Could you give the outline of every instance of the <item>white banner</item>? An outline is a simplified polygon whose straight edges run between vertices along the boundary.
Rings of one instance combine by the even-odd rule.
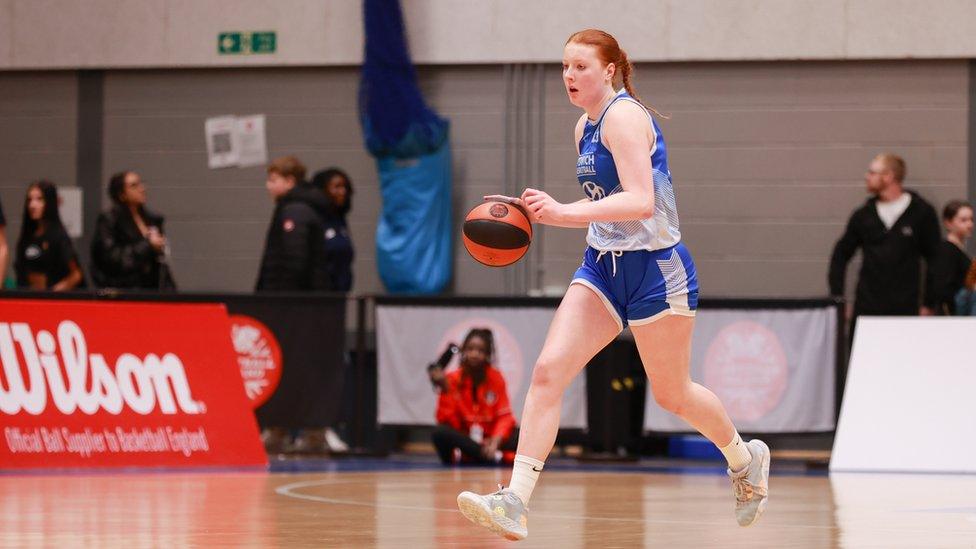
[[[488,328],[492,330],[496,346],[493,364],[503,373],[516,420],[520,420],[525,397],[529,386],[533,365],[541,349],[556,308],[538,307],[488,307],[410,306],[383,304],[376,307],[376,320],[378,363],[378,422],[382,424],[433,425],[438,395],[433,391],[426,372],[426,366],[437,359],[449,343],[462,344],[464,336],[473,328]],[[564,395],[560,426],[564,428],[586,428],[585,376],[580,374],[572,383]],[[455,356],[447,370],[458,368],[459,357]]]
[[[692,343],[691,377],[711,390],[719,397],[739,431],[766,433],[831,431],[834,427],[835,377],[837,314],[833,307],[806,309],[725,309],[699,310]],[[643,427],[647,430],[670,432],[693,431],[684,421],[663,410],[655,403],[649,386]]]
[[[972,337],[976,332],[976,319],[967,317],[861,317],[857,323],[845,394],[830,460],[830,471],[868,471],[873,472],[976,473],[976,400],[972,397],[976,382],[976,359],[973,355]]]

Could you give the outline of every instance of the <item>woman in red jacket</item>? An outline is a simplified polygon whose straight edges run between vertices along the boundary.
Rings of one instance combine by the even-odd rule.
[[[436,415],[438,426],[431,436],[441,461],[445,464],[456,463],[458,454],[464,462],[485,463],[511,462],[516,441],[512,435],[515,425],[515,420],[511,412],[505,381],[500,371],[491,365],[494,349],[492,332],[487,329],[472,329],[465,338],[461,350],[461,367],[445,375],[439,369],[431,372],[432,380],[440,386],[440,394]]]

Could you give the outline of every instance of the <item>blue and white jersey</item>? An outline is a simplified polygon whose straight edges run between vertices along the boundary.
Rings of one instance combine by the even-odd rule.
[[[650,219],[615,222],[590,222],[586,242],[597,251],[609,251],[658,250],[676,245],[680,240],[679,224],[664,138],[659,127],[648,112],[648,119],[653,131],[655,139],[650,150],[655,202],[653,215]],[[577,166],[577,178],[585,194],[592,201],[623,191],[612,155],[601,139],[602,124],[608,109],[618,101],[630,101],[638,103],[622,89],[610,102],[594,124],[587,119],[579,145],[579,154]]]

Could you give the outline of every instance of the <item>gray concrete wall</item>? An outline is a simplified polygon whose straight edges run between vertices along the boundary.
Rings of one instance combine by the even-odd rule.
[[[635,84],[646,100],[672,116],[661,123],[669,144],[683,233],[698,262],[705,294],[729,296],[788,296],[824,294],[827,258],[848,214],[864,199],[862,173],[876,151],[891,150],[907,157],[910,185],[939,207],[948,199],[966,196],[968,65],[961,61],[906,61],[898,62],[803,62],[716,64],[640,64]],[[357,187],[351,227],[357,248],[356,292],[381,291],[372,243],[380,204],[374,162],[364,151],[356,114],[357,70],[350,68],[316,69],[282,68],[162,71],[113,71],[105,73],[103,183],[115,170],[139,170],[149,185],[151,206],[167,215],[177,277],[184,290],[248,291],[252,288],[271,210],[262,168],[211,170],[206,167],[203,125],[207,116],[266,113],[270,155],[296,153],[314,170],[336,163],[349,171]],[[508,143],[513,106],[506,87],[512,71],[496,66],[422,67],[420,81],[429,103],[452,122],[455,222],[484,194],[529,185],[542,186],[564,201],[579,197],[571,132],[578,113],[565,99],[556,67],[546,68],[542,135],[534,137],[543,151],[543,180],[505,180],[512,149],[529,145]],[[47,177],[62,185],[76,185],[77,75],[69,72],[8,72],[0,75],[0,189],[11,243],[17,238],[24,188],[32,179]],[[540,227],[533,252],[518,268],[532,273],[520,284],[513,283],[511,269],[487,269],[473,262],[456,241],[454,292],[470,294],[498,294],[565,285],[579,261],[583,231]]]
[[[967,198],[967,161],[968,65],[964,62],[851,62],[640,65],[636,72],[636,88],[647,101],[672,117],[660,122],[668,144],[683,236],[698,264],[704,296],[795,296],[826,295],[827,259],[850,214],[866,197],[862,177],[872,156],[890,150],[905,157],[909,173],[905,186],[916,189],[939,209],[949,198]],[[547,142],[547,175],[562,199],[575,197],[571,127],[579,115],[564,99],[557,72],[549,78],[551,137]],[[547,283],[555,283],[580,261],[575,236],[547,237]],[[849,270],[851,280],[856,270],[856,261]]]
[[[589,27],[603,28],[615,34],[636,61],[775,60],[955,58],[976,57],[976,4],[968,0],[915,1],[911,0],[624,0],[607,4],[585,0],[526,2],[518,0],[402,0],[413,57],[417,63],[438,64],[551,62],[559,58],[564,41],[572,32]],[[101,0],[0,0],[0,69],[231,66],[355,65],[361,61],[363,47],[362,2],[349,0]],[[217,55],[217,36],[222,31],[276,31],[278,44],[275,55],[233,56]]]
[[[7,275],[12,276],[14,245],[18,239],[26,188],[31,181],[43,178],[49,179],[60,185],[75,186],[77,114],[77,78],[74,72],[20,72],[0,74],[0,168],[0,198],[7,223],[6,232],[11,252]]]
[[[968,66],[964,61],[695,64],[641,64],[635,82],[645,99],[672,117],[661,122],[669,146],[683,233],[699,264],[704,291],[711,296],[790,296],[826,294],[826,261],[849,213],[865,198],[862,175],[873,154],[887,149],[904,155],[909,165],[908,183],[938,206],[950,198],[966,196]],[[207,170],[203,128],[204,118],[215,115],[266,113],[271,156],[295,152],[314,170],[335,163],[349,170],[357,188],[351,226],[357,249],[355,292],[380,291],[372,241],[380,203],[374,164],[363,148],[355,111],[356,70],[338,69],[259,69],[109,72],[105,84],[105,175],[127,167],[141,171],[149,185],[151,206],[166,213],[174,251],[174,267],[183,289],[247,291],[252,287],[271,209],[261,168]],[[423,67],[420,82],[431,105],[452,122],[456,222],[483,194],[533,181],[505,182],[505,72],[502,66]],[[494,294],[536,287],[565,285],[579,261],[584,232],[541,227],[542,254],[531,265],[542,272],[525,288],[510,285],[505,270],[487,269],[473,262],[456,242],[454,292],[472,294]],[[556,67],[545,76],[544,187],[564,201],[580,197],[574,176],[575,154],[570,133],[579,113],[565,100]]]

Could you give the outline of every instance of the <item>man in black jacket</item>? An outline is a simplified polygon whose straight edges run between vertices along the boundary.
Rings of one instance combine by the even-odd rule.
[[[274,159],[267,169],[268,176],[266,186],[276,204],[271,223],[268,230],[265,247],[255,291],[329,291],[330,283],[325,253],[323,217],[328,207],[328,203],[322,192],[304,183],[306,169],[296,157],[287,156]]]
[[[847,309],[851,319],[850,336],[852,341],[857,317],[861,315],[901,315],[932,314],[928,307],[920,306],[921,277],[920,260],[923,256],[927,262],[933,258],[941,238],[937,215],[933,207],[916,193],[902,188],[906,170],[904,161],[896,155],[882,154],[873,159],[865,176],[866,188],[873,196],[852,214],[843,235],[834,247],[828,276],[831,295],[843,298],[846,267],[856,250],[860,247],[863,256],[853,309]]]

